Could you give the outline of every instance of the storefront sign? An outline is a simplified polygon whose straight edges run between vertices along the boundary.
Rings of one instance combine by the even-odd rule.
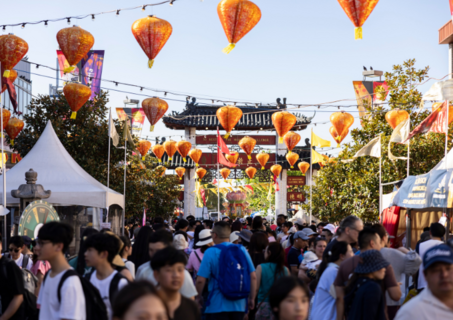
[[[256,145],[276,145],[276,135],[250,135],[250,137],[256,140]],[[198,135],[196,138],[196,144],[199,145],[207,144],[212,145],[212,144],[217,145],[217,135]],[[237,144],[241,139],[245,137],[244,135],[231,135],[228,139],[224,139],[225,143],[230,145]]]

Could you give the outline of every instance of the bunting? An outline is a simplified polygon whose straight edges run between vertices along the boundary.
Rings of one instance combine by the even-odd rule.
[[[398,125],[393,131],[389,141],[388,152],[388,156],[391,161],[400,160],[407,160],[407,157],[398,157],[394,156],[391,152],[391,144],[392,142],[396,143],[400,143],[407,140],[410,130],[410,119],[406,119],[399,124]],[[409,144],[408,140],[405,144]]]

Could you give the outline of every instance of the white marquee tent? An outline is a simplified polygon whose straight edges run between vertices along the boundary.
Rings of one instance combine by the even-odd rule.
[[[58,138],[49,120],[43,133],[33,148],[22,160],[6,173],[7,206],[12,206],[19,205],[19,199],[11,197],[11,190],[17,189],[21,184],[25,184],[25,173],[31,169],[38,173],[37,184],[42,184],[45,190],[51,190],[51,196],[46,201],[56,206],[68,206],[75,205],[99,208],[105,208],[115,204],[123,208],[124,206],[124,196],[116,191],[108,188],[95,179],[80,167],[72,157],[68,153]],[[0,194],[3,198],[3,191],[2,176],[0,176]]]

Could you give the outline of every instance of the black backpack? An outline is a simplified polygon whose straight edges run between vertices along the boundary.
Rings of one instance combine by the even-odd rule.
[[[86,320],[108,320],[107,311],[106,307],[99,292],[97,288],[93,286],[89,280],[81,276],[73,269],[70,269],[65,272],[60,281],[58,287],[57,291],[58,301],[61,302],[61,289],[66,279],[72,276],[77,276],[80,280],[85,298],[86,308]],[[47,277],[51,270],[49,270],[45,276],[43,282],[44,283]]]
[[[119,272],[117,272],[110,283],[109,290],[109,298],[111,306],[113,306],[113,300],[118,292],[118,288],[119,282],[123,279],[125,279],[128,283],[129,281]],[[88,280],[89,282],[95,270],[94,271],[94,268],[91,272],[83,276]]]

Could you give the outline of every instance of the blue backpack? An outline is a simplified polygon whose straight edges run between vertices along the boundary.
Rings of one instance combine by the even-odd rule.
[[[219,289],[223,296],[230,300],[238,300],[246,298],[249,296],[251,288],[250,270],[245,253],[242,251],[240,246],[232,244],[230,245],[219,244],[211,248],[216,248],[221,250],[219,262],[219,278],[214,280],[218,282]]]

